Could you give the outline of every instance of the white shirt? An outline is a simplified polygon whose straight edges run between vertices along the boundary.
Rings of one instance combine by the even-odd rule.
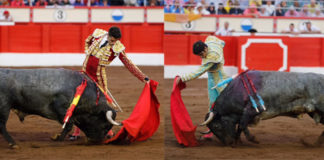
[[[274,13],[275,9],[275,6],[273,5],[267,6],[269,5],[265,5],[262,7],[264,7],[269,16]]]
[[[5,17],[6,16],[0,15],[0,21],[6,21],[10,22],[13,21],[12,16],[10,14],[7,20]]]
[[[206,15],[210,15],[210,12],[204,8],[202,10],[200,14],[197,8],[194,9],[194,14],[199,14]]]
[[[311,31],[319,31],[321,30],[317,27],[313,25],[311,25]],[[304,31],[309,32],[307,29],[306,25],[304,25],[301,27],[301,31]]]
[[[322,13],[319,14],[321,15],[317,15],[314,13],[310,16],[313,17],[324,17],[324,14]]]
[[[221,28],[216,32],[215,33],[216,35],[227,36],[231,36],[232,35],[233,29],[229,28],[227,30],[223,27]]]
[[[291,32],[289,27],[284,30],[284,31],[289,32]],[[298,32],[298,30],[299,29],[295,28],[294,27],[293,32]]]

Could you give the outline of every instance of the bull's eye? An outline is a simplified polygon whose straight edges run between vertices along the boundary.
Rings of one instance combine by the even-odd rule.
[[[221,125],[217,124],[215,124],[215,128],[217,129],[221,129]]]

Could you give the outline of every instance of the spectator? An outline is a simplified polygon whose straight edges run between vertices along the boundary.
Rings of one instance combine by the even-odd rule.
[[[248,16],[259,17],[260,15],[260,14],[257,9],[255,5],[252,5],[244,11],[243,15]]]
[[[239,0],[240,8],[242,10],[242,14],[244,10],[248,8],[249,4],[249,0]]]
[[[124,1],[122,0],[110,0],[110,5],[113,6],[123,6],[124,5]],[[94,6],[99,5],[97,1],[91,0],[91,6]]]
[[[273,5],[271,0],[267,0],[266,3],[266,5],[264,5],[266,11],[269,16],[273,16],[275,11],[275,6]]]
[[[99,6],[99,4],[97,0],[90,0],[90,6]],[[114,3],[117,3],[115,0]]]
[[[311,15],[313,16],[311,17],[324,17],[324,14],[322,13],[320,8],[316,8],[315,13]]]
[[[216,33],[215,31],[215,35],[226,36],[231,36],[232,34],[233,31],[234,33],[234,29],[230,28],[229,26],[229,22],[226,21],[224,24],[224,27],[220,28]]]
[[[276,8],[275,16],[284,16],[284,13],[281,6],[280,5],[279,3]]]
[[[253,5],[257,7],[257,8],[261,7],[262,3],[262,0],[249,0],[249,6]]]
[[[175,0],[174,5],[171,6],[171,13],[184,14],[184,10],[182,6],[181,5],[179,0]]]
[[[48,2],[47,4],[46,0],[38,0],[35,4],[35,6],[38,6],[36,7],[41,6],[47,6]]]
[[[300,16],[298,12],[297,12],[293,6],[290,6],[288,11],[285,13],[285,17],[299,17]]]
[[[188,5],[189,6],[185,6],[184,9],[184,13],[187,14],[194,14],[194,6]]]
[[[173,5],[173,0],[165,0],[165,4],[167,5],[171,5],[169,6]]]
[[[297,29],[296,27],[295,29],[294,23],[291,23],[287,29],[282,31],[282,33],[288,33],[295,34],[299,34],[298,30]]]
[[[74,4],[72,5],[77,6],[84,6],[83,2],[80,0],[76,0]],[[107,2],[107,1],[106,0],[106,2]]]
[[[255,33],[257,33],[257,30],[253,28],[249,29],[248,32],[252,35],[250,36],[255,36]]]
[[[205,8],[207,9],[208,5],[205,0],[200,0],[201,5]]]
[[[66,6],[71,5],[70,1],[68,0],[64,0],[60,2],[62,3],[60,5]]]
[[[6,11],[3,11],[2,15],[0,17],[0,23],[1,21],[4,22],[13,22],[13,19],[9,12],[10,11],[4,10]]]
[[[10,4],[10,6],[15,7],[25,6],[24,2],[22,1],[24,0],[12,0]]]
[[[200,3],[198,3],[194,11],[194,15],[195,14],[210,15],[210,12],[206,10],[206,8]]]
[[[234,14],[239,15],[237,14],[242,14],[243,12],[239,6],[241,5],[239,4],[238,0],[234,0],[233,6],[230,10],[229,14]]]
[[[313,25],[312,25],[310,21],[306,21],[308,22],[305,22],[305,26],[304,24],[301,29],[301,33],[306,34],[320,34],[321,32],[319,28]]]
[[[217,12],[218,15],[222,15],[227,14],[226,9],[225,11],[224,7],[222,3],[219,3],[218,7]]]
[[[127,6],[136,6],[137,4],[136,0],[124,0],[124,4]],[[151,1],[149,2],[151,3]],[[150,5],[151,5],[152,4],[150,4]]]
[[[34,1],[28,0],[24,0],[24,2],[23,2],[25,6],[33,6],[33,2],[35,6],[36,2]],[[0,1],[1,1],[2,0],[0,0]]]
[[[156,0],[149,0],[149,6],[159,6],[158,1]],[[131,5],[135,6],[136,2],[137,1],[133,1],[134,3]],[[131,1],[132,1],[132,0],[131,0]]]
[[[172,13],[171,6],[172,5],[165,5],[164,9],[164,13]]]
[[[158,5],[156,6],[164,6],[164,0],[157,0],[156,4]]]
[[[306,5],[304,5],[300,13],[298,14],[302,17],[308,17],[312,15],[308,12],[308,6]]]
[[[8,0],[0,0],[0,6],[9,6],[10,4]]]
[[[314,14],[316,9],[317,8],[321,7],[315,3],[317,2],[314,0],[310,0],[310,4],[307,4],[308,10],[308,11],[310,14]]]
[[[190,6],[194,8],[195,5],[196,7],[196,3],[195,0],[190,0],[186,2],[185,5],[186,6]]]
[[[274,5],[276,6],[280,4],[282,0],[274,0]]]
[[[324,6],[324,0],[318,0],[318,5],[320,6]]]
[[[101,6],[105,6],[103,7],[109,6],[108,1],[109,0],[103,0],[101,4]]]
[[[223,8],[227,11],[225,12],[229,14],[230,12],[231,7],[232,9],[233,4],[232,0],[227,0],[226,6]]]
[[[210,14],[216,14],[215,6],[213,2],[211,3],[210,4],[207,9],[207,12],[208,10]]]
[[[288,9],[286,8],[288,8],[287,4],[285,0],[283,0],[280,2],[280,6],[284,16],[285,14],[286,13]]]
[[[298,0],[294,0],[293,5],[295,7],[296,11],[300,12],[301,10],[301,5],[299,1]]]
[[[58,5],[58,1],[56,0],[49,0],[47,6],[54,6]]]
[[[286,3],[287,7],[293,6],[294,2],[294,0],[286,0]]]
[[[263,5],[260,9],[260,16],[270,16],[268,12],[266,11],[266,7],[264,6]]]

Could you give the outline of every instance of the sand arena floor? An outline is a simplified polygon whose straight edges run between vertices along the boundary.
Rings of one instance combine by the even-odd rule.
[[[310,117],[306,115],[301,119],[296,119],[284,117],[278,117],[273,119],[262,121],[255,127],[250,128],[251,133],[255,135],[260,142],[260,144],[254,144],[246,141],[244,135],[242,135],[243,144],[235,148],[229,147],[224,147],[215,136],[212,141],[200,141],[200,146],[191,148],[182,148],[177,142],[174,136],[171,124],[169,107],[166,107],[165,114],[165,160],[171,160],[190,159],[194,160],[199,159],[239,159],[258,160],[262,159],[273,160],[283,160],[292,159],[296,160],[315,159],[324,159],[324,146],[319,148],[307,148],[300,143],[300,139],[303,138],[308,142],[312,142],[316,141],[318,136],[324,131],[324,126],[320,124],[316,125],[314,121]],[[197,125],[204,121],[204,117],[208,110],[207,87],[206,79],[199,79],[187,83],[187,88],[182,91],[182,97],[185,104],[194,124]],[[174,80],[165,80],[165,92],[170,97],[173,81]],[[198,127],[196,131],[202,131],[206,131],[206,127]],[[196,132],[197,140],[200,136],[200,133]]]
[[[17,116],[11,112],[7,125],[8,130],[12,136],[22,149],[15,150],[9,149],[6,141],[0,135],[0,159],[20,159],[18,160],[39,159],[53,160],[62,159],[76,159],[81,160],[85,159],[112,160],[159,160],[163,159],[172,160],[223,159],[285,159],[303,160],[306,159],[324,159],[324,154],[323,147],[317,148],[310,148],[303,146],[300,142],[301,137],[310,142],[314,142],[324,129],[324,125],[316,125],[313,120],[306,115],[301,119],[296,119],[284,117],[280,117],[269,120],[263,121],[257,126],[250,129],[252,134],[256,136],[261,144],[253,144],[248,142],[242,136],[243,145],[234,148],[222,146],[219,141],[215,138],[211,141],[200,141],[201,145],[197,147],[189,148],[184,148],[177,144],[176,140],[173,134],[170,117],[169,102],[173,80],[163,80],[163,67],[139,67],[149,76],[160,83],[157,91],[157,95],[161,105],[160,111],[161,115],[161,124],[157,132],[148,140],[144,142],[137,142],[130,145],[85,145],[84,137],[75,142],[71,142],[66,139],[64,142],[54,142],[50,140],[51,136],[61,131],[61,125],[57,122],[33,115],[26,117],[24,123],[20,123]],[[143,88],[144,85],[133,76],[123,67],[109,67],[108,74],[113,76],[108,76],[109,82],[109,87],[112,93],[124,110],[124,112],[118,114],[117,119],[119,121],[126,119],[131,113]],[[198,124],[203,121],[204,116],[207,112],[207,100],[206,79],[200,79],[188,83],[187,88],[182,91],[183,98],[194,124]],[[205,131],[206,127],[198,127],[197,131]],[[79,70],[79,67],[65,67],[72,69]],[[113,130],[116,132],[120,129],[114,126]],[[198,139],[200,134],[196,134]]]
[[[85,159],[108,160],[136,160],[147,159],[160,160],[164,159],[164,119],[162,118],[160,126],[157,132],[149,139],[143,142],[137,142],[130,145],[85,145],[85,141],[84,136],[79,140],[75,142],[71,142],[67,139],[63,142],[54,142],[50,140],[51,136],[61,131],[61,126],[58,122],[46,119],[39,116],[32,115],[26,117],[24,123],[20,122],[15,114],[11,113],[7,125],[8,131],[20,146],[21,148],[17,150],[9,149],[8,144],[1,135],[0,138],[0,160],[15,159],[23,160],[32,159],[32,160],[39,159],[43,160],[76,159],[81,160]],[[117,117],[117,121],[121,121],[127,118],[131,113],[142,91],[144,84],[135,77],[124,67],[108,67],[108,75],[114,75],[112,76],[108,76],[108,83],[110,90],[124,111],[123,113],[118,113]],[[140,67],[144,73],[148,75],[152,79],[160,82],[156,93],[159,98],[163,96],[163,67]],[[161,104],[160,113],[163,118],[163,108],[167,105],[159,99]],[[64,67],[76,70],[80,70],[80,67]],[[119,127],[115,127],[112,129],[116,132],[121,128]]]

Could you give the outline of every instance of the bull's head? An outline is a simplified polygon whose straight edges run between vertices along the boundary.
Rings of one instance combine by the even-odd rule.
[[[201,125],[207,125],[207,126],[214,135],[225,145],[230,145],[234,143],[235,141],[235,134],[236,136],[235,126],[236,126],[234,122],[230,117],[226,117],[222,116],[216,112],[214,111],[215,112],[210,112],[206,115],[205,120]]]
[[[113,120],[116,118],[116,112],[112,109],[111,108],[107,109],[100,109],[100,106],[93,106],[95,107],[94,111],[88,112],[84,114],[79,114],[75,117],[74,124],[76,125],[84,132],[88,139],[88,142],[92,144],[97,144],[102,142],[106,137],[108,132],[113,126],[114,125],[121,125],[121,124]]]

